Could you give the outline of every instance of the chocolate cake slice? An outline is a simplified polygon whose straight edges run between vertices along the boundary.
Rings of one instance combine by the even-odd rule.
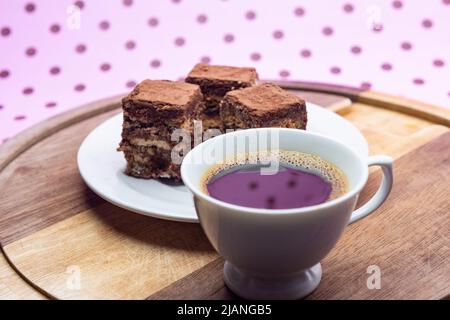
[[[240,129],[264,127],[278,127],[306,129],[307,117],[305,101],[293,94],[286,91],[274,84],[267,83],[256,86],[228,92],[222,101],[220,107],[220,115],[225,129]]]
[[[219,113],[219,105],[222,99],[228,91],[249,87],[256,84],[258,77],[256,70],[252,68],[236,67],[204,64],[197,64],[189,73],[185,81],[189,83],[200,85],[205,101],[204,109],[198,117],[203,123],[203,128],[222,128]]]
[[[174,163],[171,156],[172,150],[179,142],[170,140],[174,129],[183,129],[192,136],[194,118],[203,108],[203,97],[199,86],[193,84],[163,80],[144,80],[126,97],[122,101],[124,119],[122,133],[122,139],[118,150],[123,151],[127,161],[126,174],[142,178],[173,178],[180,179],[179,163]]]

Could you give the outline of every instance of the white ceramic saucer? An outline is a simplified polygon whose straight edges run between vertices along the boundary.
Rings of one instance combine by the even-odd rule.
[[[78,165],[80,173],[85,182],[93,191],[106,200],[116,205],[131,211],[158,218],[172,220],[188,222],[198,222],[191,194],[184,185],[156,180],[147,180],[130,177],[123,173],[126,163],[122,153],[116,151],[120,139],[122,124],[122,115],[118,114],[101,124],[88,135],[81,145],[78,152]],[[351,147],[364,156],[368,156],[368,145],[360,131],[352,124],[335,113],[313,104],[307,102],[308,120],[307,130],[323,134],[340,141]]]

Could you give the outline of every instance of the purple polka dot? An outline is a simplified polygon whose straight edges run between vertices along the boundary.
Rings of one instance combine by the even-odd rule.
[[[234,41],[235,39],[234,35],[230,34],[226,34],[224,37],[224,41],[228,43],[230,43]]]
[[[172,0],[172,3],[177,4],[181,3],[181,0]]]
[[[392,65],[389,63],[384,63],[381,65],[381,69],[385,71],[389,71],[392,70]]]
[[[436,67],[442,67],[446,64],[445,63],[442,59],[436,59],[433,61],[433,65]]]
[[[75,85],[74,90],[80,92],[85,90],[86,88],[87,87],[83,84],[82,83]]]
[[[87,48],[86,45],[82,44],[78,44],[75,48],[76,52],[82,54],[80,53],[84,53],[85,52]]]
[[[11,29],[8,27],[3,27],[0,32],[2,36],[6,37],[10,35],[11,33]]]
[[[279,72],[279,76],[283,78],[288,78],[290,76],[290,72],[287,70],[282,70]]]
[[[60,67],[56,66],[54,66],[50,68],[49,72],[51,75],[55,75],[59,74],[61,70]]]
[[[200,62],[205,64],[209,64],[211,62],[211,58],[207,56],[203,56],[202,58],[201,56]]]
[[[300,51],[300,55],[304,58],[309,58],[312,54],[312,52],[308,49],[304,49]]]
[[[450,5],[450,0],[442,0],[442,3],[445,5]]]
[[[325,27],[322,29],[322,33],[326,36],[331,36],[333,33],[334,32],[332,28],[330,27]]]
[[[159,24],[159,20],[155,17],[153,17],[148,20],[148,25],[151,27],[155,27]]]
[[[401,48],[406,51],[411,50],[412,48],[412,44],[409,42],[405,42],[407,41],[401,43]]]
[[[343,6],[343,11],[347,13],[350,13],[354,11],[354,6],[350,3],[348,3]]]
[[[53,101],[49,102],[48,101],[45,105],[46,108],[53,108],[57,106],[57,103]]]
[[[403,7],[403,3],[401,1],[397,0],[392,2],[392,6],[396,9],[401,9]]]
[[[152,60],[150,64],[152,68],[159,68],[161,65],[161,61],[157,59],[153,59],[155,60]]]
[[[433,26],[433,22],[429,19],[424,19],[422,22],[422,26],[425,28],[431,28]]]
[[[123,5],[128,7],[132,5],[133,4],[133,0],[123,0]]]
[[[361,47],[356,45],[351,47],[351,51],[353,54],[357,54],[356,55],[361,53],[362,51]]]
[[[255,52],[250,55],[250,59],[254,61],[259,61],[261,58],[261,54],[257,52]]]
[[[55,34],[60,32],[61,28],[58,24],[52,24],[50,27],[50,32]]]
[[[305,13],[305,9],[301,7],[297,7],[296,9],[295,7],[294,14],[299,17],[304,15]]]
[[[36,7],[34,3],[27,3],[25,6],[25,10],[27,13],[31,13],[35,11]]]
[[[32,87],[27,87],[23,89],[22,92],[25,95],[29,95],[33,94],[34,90]]]
[[[4,106],[2,105],[0,105],[0,110],[4,109]]]
[[[185,42],[185,39],[183,37],[180,37],[176,38],[174,42],[176,46],[180,46],[178,47],[184,46]]]
[[[4,138],[2,142],[2,143],[6,143],[9,139],[10,138]]]
[[[426,82],[421,78],[415,78],[414,80],[413,78],[413,83],[416,85],[422,85]]]
[[[256,17],[256,13],[254,11],[250,10],[246,12],[245,16],[247,20],[254,20]]]
[[[279,30],[275,30],[273,33],[273,37],[278,40],[283,38],[284,36],[284,35],[283,31]]]
[[[10,73],[9,71],[5,69],[6,70],[1,70],[0,73],[0,78],[5,78],[9,77]]]
[[[34,56],[37,52],[37,51],[34,47],[30,47],[26,49],[25,54],[30,57]]]
[[[129,50],[133,50],[136,46],[136,43],[132,40],[130,40],[125,43],[125,48]]]
[[[26,116],[24,115],[18,115],[14,117],[14,120],[17,121],[21,121],[26,119]]]
[[[111,69],[111,65],[108,63],[102,63],[100,66],[100,70],[104,72],[106,72],[110,70]]]
[[[82,1],[75,1],[74,5],[75,5],[81,10],[85,7],[85,3]]]
[[[197,22],[200,24],[202,24],[206,23],[208,19],[206,15],[204,14],[199,14],[197,17]]]
[[[136,85],[136,81],[132,80],[130,80],[126,82],[126,87],[129,88],[134,88]]]
[[[360,86],[361,88],[367,90],[371,89],[372,85],[370,82],[362,82]]]
[[[372,27],[372,31],[377,33],[382,32],[384,27],[383,26],[381,23],[373,23]]]
[[[342,68],[335,66],[330,68],[330,72],[333,74],[337,74],[336,75],[341,73],[341,69]]]
[[[110,23],[108,21],[104,20],[105,21],[101,21],[99,24],[99,28],[104,31],[108,30],[110,27]]]

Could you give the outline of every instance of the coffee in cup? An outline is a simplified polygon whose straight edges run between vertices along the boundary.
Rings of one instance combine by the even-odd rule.
[[[213,166],[206,171],[202,179],[201,186],[204,192],[214,198],[231,204],[254,208],[277,209],[286,209],[307,207],[323,203],[337,198],[347,192],[348,184],[346,176],[337,166],[319,156],[307,153],[287,150],[274,150],[269,153],[263,152],[242,153]]]

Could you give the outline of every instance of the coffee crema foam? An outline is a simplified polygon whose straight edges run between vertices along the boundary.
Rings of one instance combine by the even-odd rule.
[[[331,185],[332,190],[327,200],[328,201],[338,198],[348,191],[348,181],[346,175],[336,166],[330,162],[316,155],[296,151],[280,150],[274,150],[270,151],[261,151],[245,153],[241,153],[226,159],[222,162],[214,165],[207,170],[203,175],[200,182],[201,189],[204,193],[209,194],[207,187],[208,183],[214,180],[214,178],[219,176],[242,166],[253,164],[270,164],[278,161],[279,165],[283,165],[298,170],[312,173],[321,177]]]

